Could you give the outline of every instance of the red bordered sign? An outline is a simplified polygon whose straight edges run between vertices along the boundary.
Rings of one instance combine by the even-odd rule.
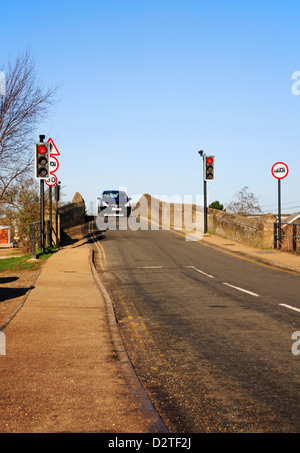
[[[275,177],[277,179],[283,179],[287,176],[289,171],[288,167],[285,163],[281,162],[276,162],[272,167],[271,172],[274,178]]]
[[[56,156],[59,156],[60,154],[52,139],[50,137],[47,142],[52,144],[51,150],[49,163],[50,165],[50,177],[46,179],[45,178],[45,183],[49,186],[55,186],[57,182],[57,178],[55,174],[54,173],[58,170],[59,166],[59,164],[58,160]]]

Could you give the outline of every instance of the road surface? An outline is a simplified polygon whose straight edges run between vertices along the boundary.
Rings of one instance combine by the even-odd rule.
[[[96,257],[95,264],[101,279],[112,300],[120,332],[133,365],[144,387],[171,433],[187,433],[214,432],[300,432],[300,357],[292,353],[293,333],[300,330],[300,276],[272,269],[240,259],[205,246],[201,243],[185,241],[184,235],[169,231],[98,231],[96,226],[91,236]],[[119,221],[124,228],[125,218]]]

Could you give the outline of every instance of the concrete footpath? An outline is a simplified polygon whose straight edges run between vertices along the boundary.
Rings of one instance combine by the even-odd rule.
[[[125,351],[108,315],[105,300],[92,273],[90,259],[90,249],[86,239],[81,240],[62,248],[44,264],[35,284],[22,307],[4,329],[6,340],[6,355],[0,355],[0,432],[29,433],[78,432],[119,433],[143,433],[168,432],[143,390],[132,369]]]
[[[0,355],[0,432],[29,432],[33,433],[66,432],[131,433],[163,433],[168,431],[144,391],[131,366],[116,326],[110,301],[93,271],[91,260],[91,250],[87,239],[80,234],[78,240],[62,248],[44,264],[38,277],[23,306],[4,329],[6,340],[6,355]],[[204,235],[203,244],[252,261],[300,274],[300,257],[278,251],[261,251],[215,235]]]
[[[224,238],[213,234],[205,234],[201,242],[203,245],[210,246],[214,248],[238,257],[274,268],[295,273],[300,275],[300,255],[296,255],[291,252],[283,252],[279,250],[260,250],[238,242],[233,240]]]

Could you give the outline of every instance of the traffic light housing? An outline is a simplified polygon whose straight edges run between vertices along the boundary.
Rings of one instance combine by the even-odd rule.
[[[206,181],[210,181],[214,180],[214,156],[205,156],[204,161],[204,180]]]
[[[50,174],[50,163],[49,165],[50,157],[50,144],[41,142],[35,144],[35,178],[40,179],[45,179],[49,178]]]

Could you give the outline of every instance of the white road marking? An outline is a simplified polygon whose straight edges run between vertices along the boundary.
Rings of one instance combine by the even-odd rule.
[[[300,309],[297,308],[289,305],[283,304],[279,304],[279,305],[290,309],[295,311],[300,312]]]
[[[235,286],[228,283],[222,283],[225,285],[233,288],[246,293],[256,297],[260,297],[259,295],[253,292],[246,290],[246,289]]]
[[[164,267],[162,266],[143,266],[140,268],[145,269],[160,269]]]
[[[187,268],[191,268],[200,273],[205,275],[210,278],[215,278],[215,277],[193,266],[184,266]]]

